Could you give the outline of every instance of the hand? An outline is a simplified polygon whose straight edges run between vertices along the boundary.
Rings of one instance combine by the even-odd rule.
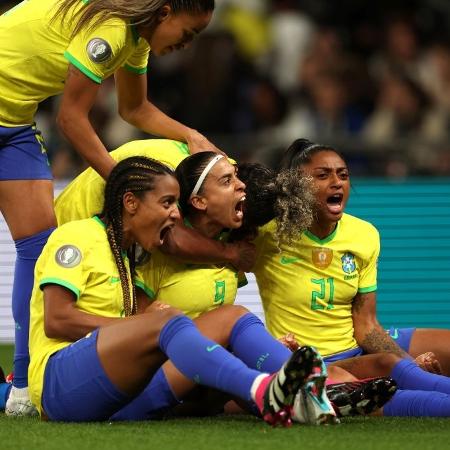
[[[295,338],[295,337],[293,333],[289,333],[277,340],[280,342],[291,351],[293,352],[298,349],[300,345]]]
[[[190,133],[186,139],[186,142],[188,145],[190,153],[193,154],[200,152],[207,151],[212,151],[226,156],[226,154],[219,149],[207,139],[207,138],[197,131],[191,129]]]
[[[229,261],[237,270],[245,272],[250,272],[255,262],[256,256],[256,249],[255,245],[249,242],[245,241],[237,241],[233,243],[226,244],[227,249],[231,251],[231,255]]]
[[[433,352],[427,352],[420,355],[414,361],[424,370],[431,373],[438,374],[442,374],[442,369],[440,364],[438,360]]]

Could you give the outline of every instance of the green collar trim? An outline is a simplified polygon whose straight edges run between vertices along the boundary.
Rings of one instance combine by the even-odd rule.
[[[340,222],[338,222],[335,229],[334,230],[331,234],[322,239],[319,238],[313,234],[308,230],[307,229],[304,233],[308,238],[317,243],[322,245],[327,243],[333,240],[338,230]]]
[[[96,215],[95,214],[92,218],[93,220],[99,224],[105,229],[106,229],[106,224]]]

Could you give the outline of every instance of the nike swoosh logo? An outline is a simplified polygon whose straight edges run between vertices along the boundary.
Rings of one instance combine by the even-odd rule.
[[[221,346],[218,344],[210,346],[208,346],[206,348],[207,352],[211,352],[217,348],[218,348]]]
[[[395,329],[394,333],[391,336],[391,338],[395,340],[398,339],[399,336],[398,329]]]
[[[282,258],[281,256],[280,263],[284,265],[285,265],[294,263],[300,260],[301,260],[301,258],[293,257],[291,258],[283,256]]]

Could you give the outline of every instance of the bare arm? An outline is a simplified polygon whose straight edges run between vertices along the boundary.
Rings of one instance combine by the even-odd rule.
[[[254,244],[245,241],[241,241],[230,244],[208,238],[202,235],[195,230],[187,227],[180,220],[174,228],[166,234],[163,245],[161,249],[164,253],[186,262],[197,263],[217,263],[232,264],[236,269],[244,271],[249,271],[254,263],[256,252]]]
[[[57,285],[49,284],[44,287],[44,327],[46,336],[50,338],[61,339],[72,341],[76,341],[97,328],[122,319],[118,318],[105,317],[87,313],[80,310],[76,307],[76,300],[74,294],[64,287]]]
[[[124,120],[142,130],[151,134],[185,142],[188,144],[191,153],[208,150],[221,152],[205,137],[197,131],[184,125],[168,116],[149,101],[147,97],[147,79],[146,74],[135,74],[125,69],[121,68],[115,73],[116,88],[118,97],[119,109],[119,113]]]
[[[402,357],[410,356],[400,348],[396,343],[386,332],[379,323],[376,316],[376,292],[364,293],[358,293],[353,300],[352,311],[355,338],[359,345],[368,353],[390,352]]]
[[[73,145],[78,152],[105,180],[116,163],[111,157],[92,126],[89,119],[89,113],[94,103],[99,88],[99,84],[95,83],[76,68],[73,65],[69,64],[68,74],[65,82],[65,86],[57,118],[58,125],[66,137]]]

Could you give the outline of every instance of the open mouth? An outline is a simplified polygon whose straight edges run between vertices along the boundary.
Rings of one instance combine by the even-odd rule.
[[[163,242],[165,237],[170,230],[173,226],[174,225],[168,225],[164,227],[163,227],[160,232],[160,244],[162,245]]]
[[[244,215],[244,209],[246,197],[245,194],[237,203],[235,206],[235,213],[236,217],[238,220],[242,220]]]
[[[334,214],[338,214],[342,212],[343,208],[343,194],[341,193],[337,193],[327,197],[326,202],[329,211]]]

